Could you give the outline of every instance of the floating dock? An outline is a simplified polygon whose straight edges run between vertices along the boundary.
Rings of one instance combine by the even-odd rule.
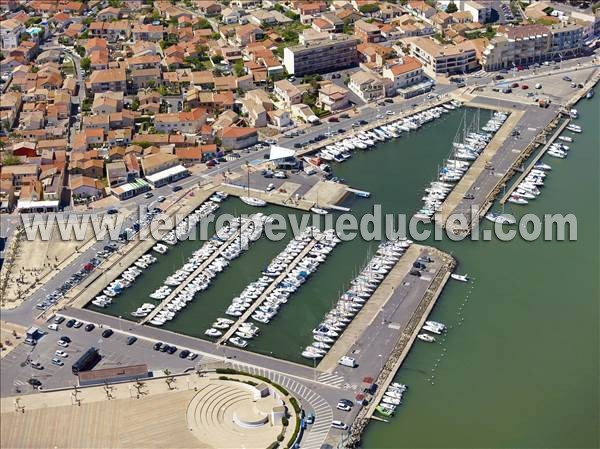
[[[243,221],[239,229],[231,236],[213,253],[194,271],[180,284],[164,299],[161,302],[152,312],[141,320],[139,324],[145,324],[151,320],[191,282],[199,275],[234,242],[236,238],[242,235],[248,228],[253,221],[251,218]]]
[[[246,322],[248,319],[255,311],[266,299],[269,295],[283,280],[304,258],[318,241],[319,240],[313,238],[308,244],[300,253],[277,278],[273,279],[272,283],[264,291],[253,303],[224,334],[217,342],[219,344],[224,344],[231,337],[232,337],[242,323]]]

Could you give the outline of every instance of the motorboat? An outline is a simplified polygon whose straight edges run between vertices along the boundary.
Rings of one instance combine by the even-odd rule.
[[[239,199],[243,202],[248,205],[258,207],[263,207],[267,205],[267,202],[261,199],[255,197],[243,196]]]
[[[485,215],[486,219],[495,223],[506,224],[515,224],[516,220],[512,217],[495,213],[492,212]]]
[[[435,337],[432,336],[428,334],[422,333],[417,335],[417,338],[423,341],[428,342],[435,342]]]
[[[231,338],[227,341],[229,342],[236,346],[240,348],[244,348],[247,347],[248,343],[248,341],[243,339],[243,338],[238,337],[234,337],[232,338]]]
[[[451,276],[452,279],[463,282],[468,282],[469,278],[468,279],[467,275],[462,275],[454,273],[452,273]]]
[[[168,251],[168,247],[166,245],[159,243],[152,248],[152,249],[160,254],[164,254]]]
[[[204,334],[210,337],[212,337],[214,338],[222,336],[223,334],[224,333],[219,330],[214,328],[210,328],[204,332]]]
[[[528,204],[528,200],[517,195],[514,195],[514,194],[509,197],[508,201],[511,203],[520,205],[524,205]]]

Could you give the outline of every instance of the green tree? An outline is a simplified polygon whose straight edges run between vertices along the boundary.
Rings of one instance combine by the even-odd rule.
[[[235,75],[235,76],[239,77],[244,75],[245,71],[244,70],[244,65],[243,60],[240,60],[236,61],[233,67],[233,71]]]
[[[212,28],[210,22],[204,18],[200,17],[197,21],[193,26],[194,31],[195,30],[200,29],[210,29]]]
[[[139,109],[140,103],[137,97],[133,99],[131,105],[131,109],[132,111],[136,111]]]
[[[86,52],[85,48],[84,47],[80,45],[76,45],[74,48],[76,53],[81,57],[84,57]]]
[[[17,165],[21,164],[21,160],[17,157],[11,154],[7,154],[2,160],[2,164],[6,166],[13,165]]]
[[[83,70],[89,71],[89,70],[91,66],[91,61],[89,57],[85,57],[81,59],[81,61],[80,65]]]
[[[458,7],[453,1],[449,3],[446,9],[446,13],[450,14],[458,11]]]
[[[281,4],[277,3],[276,5],[275,3],[274,10],[275,10],[281,13],[284,13],[285,11],[285,10]]]
[[[359,11],[363,14],[372,14],[378,12],[380,9],[378,5],[374,3],[370,3],[368,4],[364,4],[359,7]]]
[[[223,61],[224,57],[220,55],[216,55],[212,57],[212,60],[213,64],[218,64]]]

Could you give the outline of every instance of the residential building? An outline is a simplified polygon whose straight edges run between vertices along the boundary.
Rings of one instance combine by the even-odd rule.
[[[471,42],[467,41],[457,44],[441,44],[430,38],[416,37],[418,38],[410,38],[406,40],[409,45],[411,53],[414,56],[423,64],[424,70],[427,74],[433,77],[440,75],[447,76],[455,74],[464,74],[479,68],[479,63],[475,46]]]
[[[93,93],[111,91],[117,91],[121,92],[126,90],[126,74],[125,69],[120,68],[118,69],[110,69],[93,71],[89,78],[88,84],[89,88]]]
[[[195,108],[188,112],[166,113],[156,114],[154,120],[154,125],[156,130],[161,133],[170,133],[176,131],[184,133],[196,133],[205,122],[207,117],[205,110],[201,108]]]
[[[300,90],[293,84],[285,79],[274,82],[274,88],[273,93],[284,103],[285,107],[291,107],[292,104],[296,104],[301,102],[302,98],[302,94]]]
[[[419,82],[423,79],[423,66],[415,57],[405,56],[396,63],[385,67],[383,71],[383,77],[390,79],[394,84],[394,89],[397,90]]]
[[[17,20],[11,19],[0,21],[0,35],[2,47],[7,49],[14,48],[18,47],[21,34],[25,32],[25,28],[23,24]]]
[[[534,24],[507,28],[504,32],[497,34],[489,43],[482,55],[482,64],[486,72],[519,66],[524,66],[549,60],[557,59],[564,59],[577,56],[581,53],[583,46],[583,27],[578,24],[566,23],[554,25],[550,27]]]
[[[460,1],[456,2],[458,7],[460,11],[469,12],[474,20],[472,21],[478,22],[482,24],[487,22],[491,20],[492,10],[492,2],[485,0],[477,1],[469,0],[464,1]]]
[[[363,71],[359,71],[352,74],[348,85],[349,89],[366,102],[376,101],[385,97],[385,83],[380,77],[372,73]]]
[[[363,20],[358,20],[354,25],[355,35],[364,43],[376,43],[384,40],[384,39],[381,33],[381,29],[374,23],[370,23]]]
[[[359,40],[350,36],[342,35],[331,35],[329,39],[310,42],[297,46],[284,48],[284,65],[288,73],[298,76],[314,73],[320,73],[352,67],[358,65],[358,54],[356,48]]]
[[[220,132],[221,144],[224,149],[231,150],[239,150],[253,145],[258,142],[258,133],[256,128],[228,127],[224,127]]]
[[[317,105],[323,109],[334,113],[347,108],[351,105],[348,98],[348,90],[345,88],[337,85],[332,82],[321,87],[319,91],[318,101]]]

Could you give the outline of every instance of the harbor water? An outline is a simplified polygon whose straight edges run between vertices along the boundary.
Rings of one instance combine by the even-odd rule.
[[[433,312],[433,318],[450,326],[446,335],[435,344],[417,342],[398,374],[398,380],[411,386],[391,423],[371,423],[361,445],[366,448],[543,447],[598,447],[599,397],[599,300],[598,275],[600,271],[598,230],[600,207],[598,184],[599,101],[597,97],[577,105],[582,117],[576,121],[585,131],[575,136],[568,159],[543,158],[552,166],[541,196],[526,206],[506,205],[506,211],[515,214],[575,213],[579,225],[577,242],[511,241],[454,241],[425,242],[453,254],[459,262],[458,272],[470,274],[471,284],[449,282]],[[433,180],[438,166],[447,155],[464,113],[456,110],[414,132],[366,152],[356,151],[350,160],[333,168],[351,186],[373,193],[370,199],[351,199],[346,203],[358,217],[371,212],[374,204],[380,204],[384,213],[411,215],[420,208],[424,186]],[[312,341],[312,330],[371,254],[376,243],[357,239],[339,244],[321,266],[280,311],[269,325],[259,325],[261,333],[247,349],[306,364],[299,352]],[[223,317],[227,306],[288,242],[289,236],[276,243],[260,238],[214,280],[213,284],[163,328],[202,338],[216,317]],[[180,267],[201,242],[181,242],[142,275],[139,280],[109,307],[98,311],[126,318],[171,274]],[[220,208],[220,213],[242,214],[259,211],[231,198]],[[261,213],[291,213],[290,209],[268,206]],[[482,223],[482,229],[491,228],[491,223]],[[490,115],[482,112],[482,122]]]

